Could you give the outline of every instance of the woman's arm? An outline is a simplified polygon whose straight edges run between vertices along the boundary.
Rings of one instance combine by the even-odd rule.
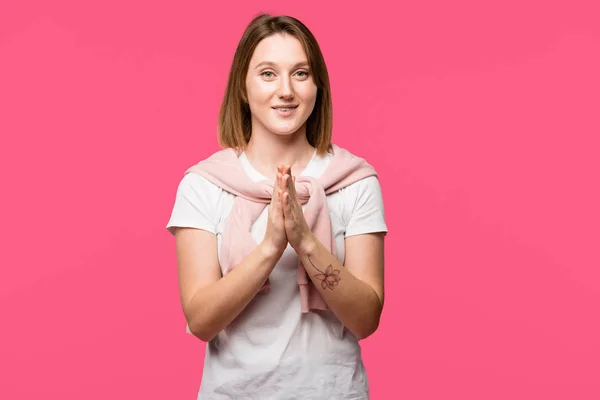
[[[296,250],[309,276],[336,317],[359,339],[363,339],[375,332],[378,327],[384,301],[384,233],[371,233],[347,237],[345,241],[345,261],[343,265],[326,249],[316,237],[310,235]]]
[[[210,341],[240,313],[261,289],[281,255],[280,251],[266,242],[261,243],[239,264],[222,278],[217,255],[217,238],[212,232],[191,228],[177,228],[175,233],[176,241],[179,280],[182,308],[192,334],[204,341]]]
[[[268,212],[267,226],[263,241],[234,268],[222,278],[218,257],[216,234],[199,229],[179,228],[175,231],[182,307],[191,332],[203,341],[209,341],[234,320],[260,290],[288,245],[284,224],[282,204],[278,182],[276,180]]]
[[[378,327],[384,300],[384,232],[350,235],[345,240],[345,261],[343,266],[317,238],[307,225],[292,179],[288,173],[280,177],[280,186],[285,189],[282,195],[285,224],[288,241],[299,256],[309,276],[336,317],[359,339],[364,339],[373,333]]]

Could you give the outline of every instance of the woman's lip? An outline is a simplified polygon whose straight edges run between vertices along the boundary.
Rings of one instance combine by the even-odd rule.
[[[283,110],[279,108],[273,108],[273,110],[277,112],[278,116],[282,117],[286,117],[290,116],[294,114],[297,108],[298,107],[294,107],[286,110]]]
[[[293,105],[288,106],[276,106],[271,108],[278,110],[276,109],[283,108],[290,108],[294,109],[298,107],[298,105]]]

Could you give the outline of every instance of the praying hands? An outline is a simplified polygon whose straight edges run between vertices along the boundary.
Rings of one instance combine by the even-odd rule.
[[[299,253],[305,245],[312,241],[316,240],[312,232],[305,219],[301,204],[295,188],[295,179],[291,173],[291,169],[289,165],[279,165],[277,170],[275,187],[279,192],[279,197],[281,200],[281,204],[285,230],[288,242]]]

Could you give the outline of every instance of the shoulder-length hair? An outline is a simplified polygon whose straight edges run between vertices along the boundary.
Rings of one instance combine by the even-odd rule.
[[[246,29],[239,43],[234,56],[225,93],[220,109],[218,127],[218,136],[219,144],[224,148],[245,149],[251,136],[251,112],[247,101],[246,80],[251,58],[258,43],[265,38],[275,34],[288,34],[299,40],[302,45],[307,56],[310,70],[314,81],[317,87],[317,96],[314,108],[306,123],[306,133],[308,141],[317,151],[318,155],[323,155],[331,148],[332,126],[332,107],[329,77],[325,61],[319,46],[315,38],[308,28],[300,21],[290,16],[273,16],[266,14],[261,14],[252,20]]]

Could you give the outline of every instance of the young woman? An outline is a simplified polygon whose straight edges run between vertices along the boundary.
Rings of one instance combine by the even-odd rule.
[[[331,143],[332,111],[328,73],[321,51],[312,33],[299,21],[291,17],[261,14],[249,24],[236,50],[219,119],[219,141],[223,149],[188,169],[181,180],[167,229],[175,236],[182,306],[189,332],[208,343],[198,399],[368,399],[369,388],[358,341],[369,336],[377,329],[384,302],[384,238],[386,231],[381,190],[376,172],[366,161]]]

